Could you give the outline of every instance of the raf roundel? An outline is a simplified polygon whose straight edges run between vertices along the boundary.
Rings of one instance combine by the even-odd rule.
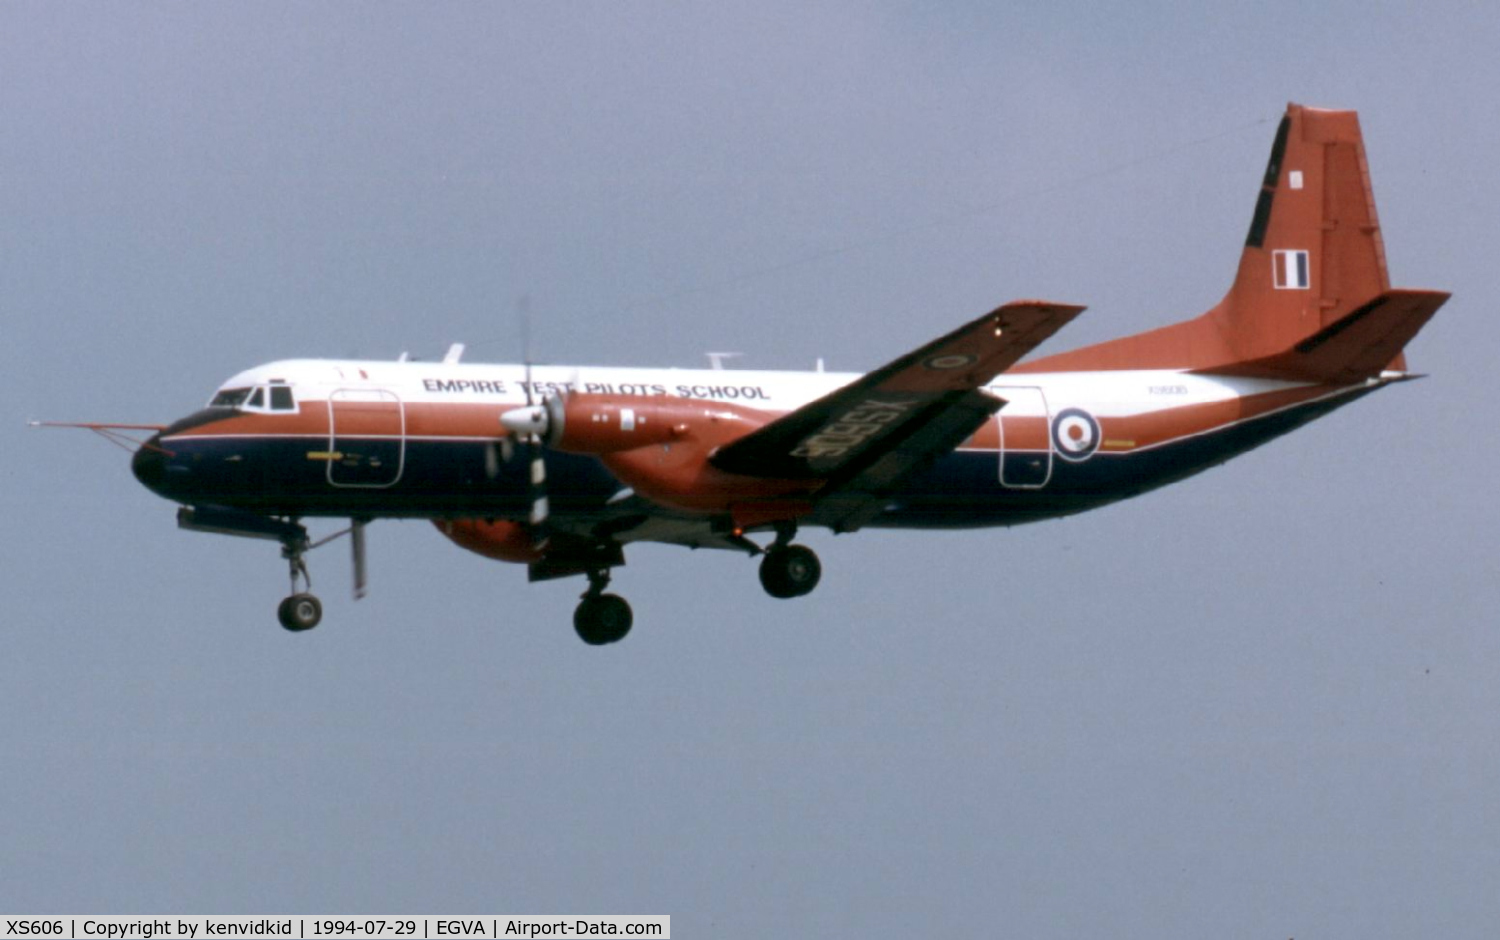
[[[1096,452],[1101,440],[1100,428],[1096,419],[1087,412],[1077,408],[1069,408],[1060,412],[1054,419],[1052,426],[1052,434],[1054,446],[1059,456],[1066,460],[1077,462],[1085,461]]]
[[[963,368],[971,365],[978,361],[978,357],[971,354],[950,354],[930,357],[923,362],[924,366],[930,370],[945,371]]]

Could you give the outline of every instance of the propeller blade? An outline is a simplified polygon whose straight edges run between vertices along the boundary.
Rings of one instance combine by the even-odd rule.
[[[500,417],[500,423],[509,433],[503,438],[507,461],[514,450],[514,440],[521,437],[526,443],[529,460],[529,484],[531,507],[528,519],[533,531],[533,542],[538,547],[545,547],[548,538],[546,523],[550,512],[546,479],[545,445],[544,440],[552,429],[550,399],[543,397],[538,402],[533,383],[533,361],[530,324],[530,296],[524,294],[518,299],[517,308],[522,338],[525,401],[527,407],[506,411]]]
[[[532,454],[530,473],[530,486],[532,494],[532,503],[529,521],[532,526],[539,527],[545,523],[549,514],[549,508],[546,483],[546,471],[544,450],[540,440],[535,434],[529,438]]]

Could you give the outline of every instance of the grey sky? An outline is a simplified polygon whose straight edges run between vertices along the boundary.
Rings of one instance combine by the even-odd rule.
[[[0,674],[0,910],[237,912],[670,912],[679,936],[987,933],[1031,937],[1482,937],[1500,920],[1500,647],[1493,420],[1497,104],[1499,15],[1488,3],[1270,3],[1197,11],[1179,4],[920,5],[464,4],[0,4],[0,467],[7,652]],[[169,421],[243,367],[287,356],[433,356],[464,340],[473,359],[516,359],[515,299],[530,295],[537,356],[556,362],[700,366],[704,350],[743,350],[746,368],[870,368],[1008,299],[1039,296],[1092,307],[1050,344],[1057,350],[1158,325],[1211,306],[1229,284],[1275,124],[1286,101],[1360,109],[1394,282],[1456,293],[1409,352],[1430,379],[1380,393],[1215,471],[1143,498],[1060,523],[963,534],[812,534],[826,577],[808,599],[771,601],[745,558],[637,547],[615,584],[636,608],[636,631],[618,647],[586,649],[569,627],[579,583],[527,586],[524,571],[467,555],[418,522],[372,526],[372,596],[354,605],[342,545],[309,556],[327,617],[311,635],[287,636],[274,622],[286,575],[273,545],[176,531],[171,507],[134,482],[124,454],[85,434],[25,432],[26,418]]]

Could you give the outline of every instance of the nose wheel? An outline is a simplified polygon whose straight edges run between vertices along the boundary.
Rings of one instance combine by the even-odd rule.
[[[321,602],[311,593],[299,593],[285,598],[280,604],[278,610],[278,619],[284,628],[292,632],[301,632],[312,629],[321,621],[322,613]]]
[[[602,593],[610,580],[609,569],[599,569],[589,573],[590,588],[583,595],[574,615],[575,632],[587,645],[600,646],[618,642],[628,634],[633,624],[633,613],[628,603],[618,595]]]

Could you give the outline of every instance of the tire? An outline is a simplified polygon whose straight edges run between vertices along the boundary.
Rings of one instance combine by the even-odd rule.
[[[587,645],[600,646],[618,642],[629,633],[633,624],[633,614],[629,605],[623,598],[612,594],[604,594],[584,599],[575,610],[574,621],[575,631]]]
[[[803,596],[811,592],[818,585],[821,575],[821,565],[815,553],[804,546],[793,545],[771,550],[763,558],[760,568],[760,580],[765,590],[773,597],[784,599]]]
[[[282,626],[290,632],[304,632],[317,626],[321,620],[322,614],[321,602],[313,595],[304,593],[290,596],[282,601],[278,609],[278,618]]]

